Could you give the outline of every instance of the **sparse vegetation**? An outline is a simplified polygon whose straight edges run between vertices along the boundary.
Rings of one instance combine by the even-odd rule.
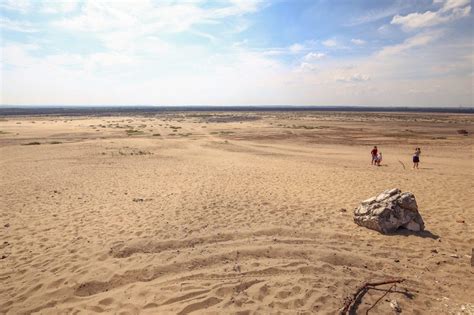
[[[161,134],[160,133],[156,133],[151,136],[161,136]]]
[[[236,133],[232,131],[214,131],[209,133],[213,135],[219,135],[217,134],[224,135],[228,135]]]
[[[127,129],[126,132],[128,136],[139,135],[145,134],[144,133],[144,132],[140,130],[131,129]]]
[[[58,141],[54,141],[50,142],[50,144],[62,144],[62,142]]]
[[[290,128],[297,129],[305,129],[309,130],[314,129],[318,129],[318,127],[303,125],[294,125]]]
[[[42,145],[40,144],[42,143],[38,142],[34,141],[36,142],[30,142],[22,145]]]
[[[136,149],[137,148],[121,148],[118,153],[123,156],[132,155],[130,156],[137,155],[152,155],[153,153],[148,151]]]

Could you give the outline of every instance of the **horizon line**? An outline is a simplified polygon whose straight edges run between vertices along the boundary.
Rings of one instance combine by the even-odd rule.
[[[168,105],[158,104],[154,105],[146,104],[76,104],[24,104],[20,105],[10,104],[0,104],[0,107],[19,108],[31,107],[42,108],[58,108],[82,107],[86,108],[107,107],[150,107],[155,108],[192,107],[248,107],[252,108],[269,107],[280,107],[285,108],[289,107],[300,108],[316,108],[320,107],[325,108],[399,108],[421,108],[419,109],[437,108],[441,109],[450,108],[474,109],[474,105],[459,105],[455,106],[445,105],[425,106],[413,105],[294,105],[290,104],[282,105],[267,104],[263,105],[243,105],[241,104],[225,105],[189,104],[185,105]]]
[[[428,113],[461,114],[474,114],[474,107],[421,107],[407,106],[403,107],[387,106],[338,106],[284,105],[218,105],[153,105],[65,105],[14,105],[6,106],[2,105],[0,108],[0,116],[22,116],[29,115],[33,116],[50,115],[64,115],[68,116],[95,115],[101,116],[118,114],[119,115],[128,114],[132,115],[141,114],[156,114],[168,112],[312,112],[339,112],[368,113],[372,112],[401,113]]]

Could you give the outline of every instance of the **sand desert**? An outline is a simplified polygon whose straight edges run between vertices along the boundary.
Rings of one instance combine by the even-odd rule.
[[[396,301],[404,314],[472,314],[474,307],[474,268],[471,264],[474,236],[473,146],[474,116],[455,114],[403,113],[276,112],[170,112],[154,114],[99,116],[0,116],[1,209],[0,216],[0,314],[189,314],[336,314],[361,283],[396,278],[405,278],[371,309],[370,314],[390,314],[395,312],[389,303]],[[362,200],[394,187],[414,193],[426,227],[424,232],[415,233],[402,230],[389,236],[353,224],[353,211]],[[364,314],[384,293],[387,285],[367,292],[359,302],[357,313]],[[370,165],[370,149],[376,144],[385,156],[380,167]],[[415,147],[422,149],[420,169],[412,170],[411,156]]]

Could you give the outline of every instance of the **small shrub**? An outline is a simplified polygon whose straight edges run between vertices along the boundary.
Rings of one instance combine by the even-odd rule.
[[[22,145],[39,145],[42,143],[38,142],[31,142],[27,143]]]
[[[128,129],[127,128],[126,132],[128,136],[135,135],[140,135],[144,134],[144,132],[140,130]]]
[[[302,125],[293,125],[292,128],[297,129],[305,129],[309,130],[313,129],[317,129],[317,127]]]

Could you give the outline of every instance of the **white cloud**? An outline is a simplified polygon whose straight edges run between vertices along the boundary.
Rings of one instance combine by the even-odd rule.
[[[7,18],[0,18],[0,29],[19,32],[30,33],[38,32],[38,29],[34,27],[31,23],[22,21],[14,21]]]
[[[125,11],[120,8],[120,3],[116,3],[91,1],[87,1],[83,6],[80,14],[71,18],[63,18],[52,23],[53,25],[58,27],[76,31],[91,32],[95,32],[119,30],[125,30],[135,25],[139,21],[137,17],[133,15],[133,7],[129,12]]]
[[[232,26],[230,30],[229,29],[229,33],[236,34],[241,33],[245,31],[251,27],[252,23],[250,23],[247,19],[241,18],[239,18]]]
[[[364,15],[351,19],[345,26],[354,26],[362,24],[374,22],[388,17],[396,14],[409,5],[409,3],[396,2],[396,3],[389,7],[377,10],[371,10],[367,11]]]
[[[370,79],[371,78],[367,75],[364,75],[359,73],[355,73],[353,74],[342,76],[337,76],[335,79],[336,81],[341,82],[347,83],[362,82],[369,81]]]
[[[61,54],[48,57],[34,57],[37,53],[37,47],[17,47],[9,53],[15,64],[24,65],[13,70],[9,67],[2,69],[4,80],[1,100],[5,104],[88,104],[92,105],[107,104],[152,104],[172,105],[195,104],[224,105],[238,104],[247,105],[290,104],[313,105],[317,104],[336,105],[413,105],[424,106],[462,104],[472,105],[472,77],[447,75],[428,77],[431,65],[441,63],[448,55],[451,62],[452,55],[443,51],[431,56],[428,49],[422,53],[406,51],[407,55],[368,56],[361,59],[328,59],[317,65],[302,62],[294,69],[275,59],[266,57],[260,52],[251,52],[241,47],[234,48],[231,52],[211,56],[181,47],[160,58],[143,60],[129,60],[121,55],[75,55]],[[456,56],[469,54],[470,58],[460,61],[459,68],[470,68],[472,63],[471,45],[459,50],[459,43],[444,43],[438,45]],[[194,62],[181,68],[177,67],[181,62],[189,62],[189,55],[193,56]],[[414,88],[426,92],[412,93]],[[443,89],[428,89],[441,85]],[[449,45],[454,45],[457,49],[451,50]],[[147,70],[152,75],[146,76]]]
[[[437,12],[428,11],[422,14],[418,13],[412,13],[405,16],[395,15],[392,20],[390,24],[397,24],[402,25],[403,28],[407,30],[423,27],[432,26],[437,24],[442,23],[443,18],[437,14]]]
[[[156,36],[152,35],[142,35],[127,31],[119,31],[117,32],[107,32],[96,35],[103,43],[106,48],[110,51],[118,53],[138,54],[160,54],[168,52],[172,46]]]
[[[307,43],[312,44],[309,42],[305,42],[304,44],[296,43],[293,44],[287,47],[279,48],[268,48],[263,51],[262,54],[268,56],[288,55],[289,54],[299,54],[309,50],[311,47],[306,45]]]
[[[81,14],[72,18],[65,18],[54,23],[57,26],[73,30],[102,32],[107,31],[124,31],[132,28],[139,32],[146,33],[152,33],[161,32],[174,33],[188,31],[195,25],[212,24],[218,24],[223,19],[229,17],[238,17],[255,12],[260,8],[261,1],[251,0],[229,0],[226,6],[218,8],[211,8],[201,7],[197,1],[167,2],[154,2],[147,0],[141,0],[118,2],[101,2],[90,0],[86,0],[81,10]]]
[[[312,72],[316,71],[318,70],[318,66],[312,63],[304,62],[302,62],[297,70],[297,71]]]
[[[447,11],[455,9],[464,7],[470,4],[470,0],[445,0],[443,1],[438,1],[436,2],[443,3],[444,3],[441,9],[442,12],[447,12]]]
[[[61,14],[70,13],[76,10],[78,6],[79,2],[79,0],[57,0],[53,1],[49,0],[43,0],[41,10],[42,13],[51,14]]]
[[[269,49],[262,52],[262,55],[267,56],[276,56],[286,54],[288,53],[286,49]]]
[[[393,17],[391,24],[401,25],[404,30],[408,31],[420,28],[424,28],[446,23],[465,17],[469,16],[471,9],[469,0],[446,0],[438,11],[427,11],[423,13],[414,12],[404,16],[397,15]]]
[[[228,0],[229,5],[223,8],[213,10],[213,15],[220,17],[235,16],[239,16],[258,11],[260,9],[263,2],[262,0]]]
[[[351,42],[356,45],[362,45],[366,44],[366,41],[361,39],[351,39]]]
[[[305,49],[305,47],[303,45],[296,43],[294,44],[289,47],[289,51],[292,53],[298,53]]]
[[[4,91],[3,103],[11,103],[12,98],[17,103],[39,104],[43,103],[54,104],[165,104],[169,105],[182,104],[209,104],[220,105],[232,102],[243,104],[274,102],[278,100],[273,90],[284,91],[284,68],[279,62],[266,58],[259,53],[253,53],[245,51],[237,51],[233,54],[215,55],[209,62],[189,50],[179,52],[178,59],[191,54],[199,60],[193,65],[180,68],[168,58],[164,60],[160,59],[148,60],[138,66],[134,65],[133,60],[124,59],[120,56],[94,54],[85,58],[75,55],[56,55],[46,59],[31,58],[30,66],[4,72],[9,81]],[[95,71],[96,62],[108,71]],[[151,77],[142,76],[145,71],[150,71]],[[137,71],[141,72],[139,76],[132,75]],[[23,93],[26,85],[29,93]],[[171,67],[171,71],[167,72],[166,67]],[[80,69],[84,64],[87,69]],[[104,90],[110,91],[104,94]]]
[[[201,5],[201,1],[164,1],[156,2],[149,0],[119,1],[110,2],[104,1],[86,0],[81,6],[79,13],[71,17],[65,17],[51,22],[54,27],[67,30],[71,32],[82,32],[90,34],[100,40],[110,52],[123,54],[126,50],[129,54],[159,54],[169,51],[170,45],[162,40],[158,36],[162,37],[166,34],[185,33],[206,39],[212,42],[219,42],[219,36],[210,31],[204,31],[196,26],[215,25],[225,22],[230,24],[229,17],[234,17],[238,27],[246,24],[242,16],[259,10],[262,6],[262,2],[255,0],[228,0],[228,2],[222,2],[218,8]],[[72,5],[64,9],[70,10],[76,7]],[[297,45],[293,49],[298,49]],[[235,27],[232,32],[236,31]]]
[[[117,72],[117,69],[120,67],[137,64],[138,60],[131,56],[122,54],[112,53],[95,53],[86,56],[82,61],[83,65],[82,66],[86,71],[91,72],[100,71],[108,68],[114,72]]]
[[[316,52],[311,52],[309,53],[303,57],[304,60],[308,62],[313,62],[321,59],[326,56],[325,55],[324,53]]]
[[[321,45],[340,50],[345,43],[342,33],[321,43],[313,41],[290,42],[278,47],[250,47],[256,38],[249,34],[249,41],[231,32],[234,25],[246,20],[243,16],[263,7],[263,2],[221,0],[217,6],[198,0],[174,1],[94,1],[84,0],[73,9],[65,7],[60,9],[65,16],[46,16],[47,20],[60,19],[54,26],[70,32],[71,37],[87,38],[80,50],[68,49],[69,53],[58,51],[62,46],[54,44],[49,50],[33,45],[5,43],[1,50],[1,70],[2,102],[14,104],[165,104],[169,105],[196,104],[224,105],[237,104],[257,105],[261,104],[396,105],[431,105],[472,104],[472,41],[464,37],[462,41],[450,42],[451,38],[438,39],[443,33],[430,30],[415,35],[396,45],[390,45],[371,55],[336,54],[330,58],[325,57]],[[449,1],[438,2],[441,16],[461,14],[470,6],[461,0]],[[42,31],[46,25],[20,23],[15,20],[3,23],[16,28],[40,25]],[[21,36],[36,41],[53,39],[49,37]],[[427,91],[430,87],[442,85],[443,89],[432,89],[429,94],[412,90]],[[364,44],[364,40],[353,38],[352,45]],[[42,1],[32,4],[41,13]],[[186,43],[183,39],[194,36],[198,39]],[[186,32],[186,37],[175,36],[177,32]],[[389,28],[398,30],[398,25],[387,24]],[[395,37],[381,36],[380,40]],[[178,38],[168,42],[166,38]],[[379,40],[369,42],[375,45]]]
[[[37,50],[38,46],[31,44],[9,43],[5,43],[5,45],[0,48],[2,52],[0,55],[2,65],[6,64],[21,67],[25,67],[30,66],[36,63],[36,59],[31,56],[31,52]]]
[[[23,14],[27,13],[30,8],[31,8],[31,4],[30,0],[2,0],[0,3],[0,8],[7,9],[5,10],[17,11]]]
[[[429,32],[426,32],[415,35],[407,39],[403,43],[384,47],[376,54],[379,56],[383,56],[394,55],[399,54],[407,50],[417,47],[426,45],[436,40],[441,36],[442,32],[438,31],[433,31]]]
[[[452,13],[449,17],[449,21],[451,21],[466,17],[468,17],[470,14],[471,10],[471,6],[467,6],[463,8],[457,8],[453,9]]]
[[[316,62],[320,61],[322,59],[326,56],[324,53],[318,52],[313,52],[315,51],[311,52],[310,52],[303,57],[301,62],[296,70],[296,72],[315,72],[319,70],[321,65],[316,64]]]
[[[334,47],[338,45],[338,42],[334,39],[330,39],[323,41],[322,44],[327,47]]]
[[[38,12],[43,13],[50,14],[69,13],[75,10],[78,6],[80,0],[0,0],[0,8],[2,8],[11,11],[16,11],[22,14],[33,12],[33,9],[38,9]]]
[[[31,53],[40,50],[40,46],[29,44],[7,43],[2,49],[2,55],[1,63],[7,65],[24,68],[29,68],[33,69],[37,66],[44,66],[44,68],[58,68],[75,66],[77,69],[91,72],[103,70],[104,68],[125,65],[137,64],[138,59],[130,55],[114,53],[94,53],[85,55],[64,53],[48,55],[43,57],[37,57]]]

